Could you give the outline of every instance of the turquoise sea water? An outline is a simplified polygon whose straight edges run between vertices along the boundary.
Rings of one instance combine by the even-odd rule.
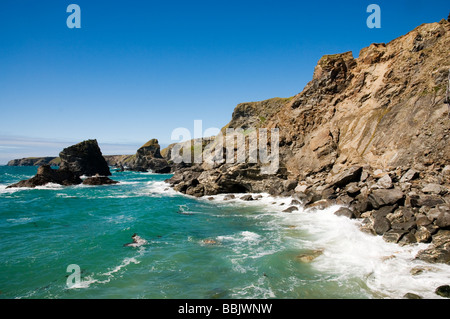
[[[113,173],[112,179],[122,182],[118,185],[65,187],[53,185],[31,189],[6,189],[7,185],[32,176],[36,173],[36,167],[12,167],[0,166],[0,298],[168,298],[172,299],[223,298],[401,298],[407,292],[416,293],[426,298],[439,298],[433,292],[437,286],[450,283],[450,267],[445,265],[430,265],[414,260],[415,253],[427,245],[402,247],[384,242],[381,238],[361,233],[358,222],[334,216],[335,207],[323,211],[282,213],[292,199],[275,198],[265,195],[259,201],[245,202],[240,200],[224,201],[222,196],[198,199],[179,194],[170,189],[163,181],[171,176],[131,172]],[[81,268],[81,283],[73,287],[67,285],[68,275],[67,266],[75,264]],[[149,243],[138,247],[123,247],[135,232]],[[301,262],[297,256],[318,250],[322,254],[310,263]],[[418,275],[412,275],[411,270],[419,267],[426,269]]]

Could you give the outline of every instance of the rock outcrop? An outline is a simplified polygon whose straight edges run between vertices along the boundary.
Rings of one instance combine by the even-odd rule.
[[[448,263],[450,235],[445,231],[449,230],[450,198],[450,124],[449,107],[445,104],[450,65],[450,22],[443,20],[438,23],[424,24],[405,35],[385,44],[373,44],[362,50],[356,59],[351,52],[321,57],[315,69],[312,79],[302,92],[291,98],[239,104],[226,128],[240,128],[249,134],[252,128],[279,129],[279,168],[276,173],[267,175],[259,173],[263,163],[234,163],[197,164],[181,169],[168,181],[175,190],[194,196],[201,196],[225,193],[268,192],[274,195],[287,195],[296,197],[307,207],[315,208],[335,204],[347,207],[353,213],[345,212],[348,216],[364,219],[365,230],[397,243],[431,242],[430,251],[419,254],[419,258]]]
[[[7,188],[22,187],[28,187],[32,188],[45,185],[49,183],[53,183],[66,186],[82,184],[93,185],[111,184],[118,183],[106,177],[111,175],[108,165],[102,155],[96,140],[88,140],[67,148],[60,153],[61,162],[59,169],[52,169],[50,165],[44,165],[39,167],[36,175],[30,179],[19,182],[9,186]],[[80,176],[86,176],[90,177],[83,182]]]
[[[144,172],[151,171],[155,173],[162,173],[160,174],[170,173],[172,168],[168,161],[164,158],[162,156],[160,152],[160,146],[157,139],[152,139],[138,149],[135,155],[119,157],[114,158],[116,167],[122,167],[127,170],[133,171]]]
[[[7,163],[7,166],[37,166],[46,165],[55,166],[59,166],[61,160],[57,157],[27,157],[29,158],[16,159],[12,160]]]
[[[7,187],[8,188],[25,187],[32,188],[45,185],[49,183],[52,183],[67,186],[80,184],[83,182],[78,175],[71,171],[67,169],[59,169],[57,170],[53,169],[48,165],[44,165],[39,167],[36,175],[30,179],[21,181]]]
[[[67,169],[81,176],[93,176],[97,175],[106,176],[110,176],[111,174],[107,163],[103,156],[96,140],[87,140],[64,149],[59,155],[61,160],[60,169]]]

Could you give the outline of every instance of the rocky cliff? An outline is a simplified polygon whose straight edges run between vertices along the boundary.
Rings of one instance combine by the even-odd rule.
[[[350,208],[344,213],[351,217],[365,218],[366,230],[382,236],[387,240],[405,244],[415,242],[436,242],[437,249],[420,255],[422,259],[450,263],[450,194],[450,146],[448,142],[450,125],[449,106],[445,104],[450,65],[450,23],[443,19],[441,22],[421,25],[409,33],[386,44],[373,44],[361,51],[356,59],[351,52],[321,57],[311,80],[302,92],[291,98],[239,104],[234,112],[231,122],[224,128],[278,128],[280,163],[278,173],[269,175],[260,174],[261,163],[217,164],[212,166],[205,163],[179,170],[169,182],[177,190],[190,195],[201,196],[220,193],[269,192],[274,195],[288,195],[296,197],[307,207],[320,207],[331,204],[340,204]]]
[[[7,163],[7,166],[38,166],[45,165],[58,166],[60,163],[60,159],[57,157],[27,157],[29,158],[16,159],[12,160]]]
[[[106,157],[110,165],[118,167],[123,170],[124,169],[132,171],[144,172],[151,171],[155,173],[162,173],[162,174],[171,172],[171,166],[167,160],[161,155],[159,143],[157,139],[151,139],[146,143],[138,149],[135,155],[124,155],[112,156]]]

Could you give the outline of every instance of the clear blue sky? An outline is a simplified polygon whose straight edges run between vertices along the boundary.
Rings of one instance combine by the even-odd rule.
[[[172,130],[178,127],[185,127],[193,131],[193,120],[203,120],[203,127],[222,127],[230,120],[233,109],[238,103],[278,97],[288,97],[299,93],[311,78],[316,63],[323,55],[351,51],[357,56],[360,50],[374,42],[388,42],[423,23],[436,22],[448,16],[450,9],[449,1],[380,1],[376,0],[330,1],[239,0],[173,1],[134,0],[120,1],[77,0],[0,0],[0,164],[14,157],[56,155],[64,147],[91,137],[98,140],[104,153],[134,153],[137,147],[152,138],[158,138],[161,144],[169,144]],[[366,26],[367,6],[373,2],[381,7],[382,29],[370,29]],[[66,7],[73,2],[81,7],[81,29],[68,29]]]

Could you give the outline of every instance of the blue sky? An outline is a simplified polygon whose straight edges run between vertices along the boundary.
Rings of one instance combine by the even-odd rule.
[[[424,23],[436,22],[447,17],[450,10],[449,1],[294,1],[240,0],[176,1],[130,0],[126,1],[66,0],[1,0],[0,6],[0,164],[17,157],[55,155],[64,147],[91,137],[98,140],[104,154],[131,153],[151,138],[158,138],[161,144],[169,144],[172,130],[181,126],[193,130],[194,120],[203,120],[203,128],[224,126],[230,119],[234,108],[238,103],[278,97],[288,97],[299,93],[311,78],[316,63],[322,55],[353,51],[355,58],[361,49],[375,42],[388,42]],[[81,7],[81,29],[68,29],[66,7],[73,2]],[[366,7],[373,2],[381,7],[381,29],[368,29]]]

